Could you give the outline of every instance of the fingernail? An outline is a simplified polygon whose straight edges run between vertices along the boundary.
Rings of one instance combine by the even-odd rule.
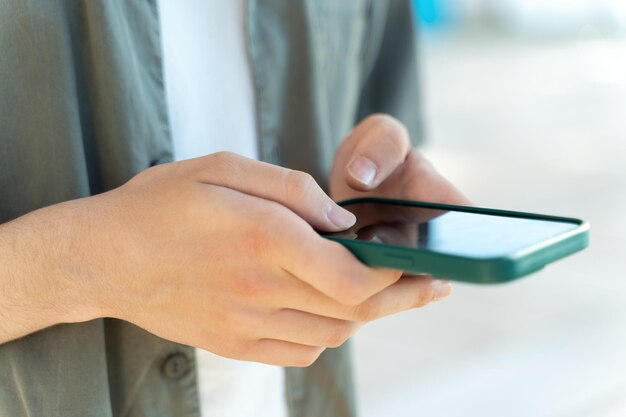
[[[331,204],[327,212],[327,217],[334,225],[343,230],[348,229],[356,223],[356,218],[354,214],[339,206],[335,204]]]
[[[440,280],[433,280],[431,285],[435,288],[434,296],[433,297],[433,301],[437,301],[447,297],[452,293],[452,286],[449,282]]]
[[[359,156],[350,163],[348,167],[348,171],[353,178],[365,185],[370,186],[372,185],[377,173],[377,168],[375,164],[370,160],[362,156]]]

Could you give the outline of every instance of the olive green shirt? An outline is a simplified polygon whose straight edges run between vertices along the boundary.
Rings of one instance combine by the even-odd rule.
[[[172,155],[163,82],[158,15],[155,0],[0,0],[0,223],[54,203],[100,193],[120,185],[149,166],[172,160]],[[415,33],[409,0],[249,0],[247,28],[248,51],[253,71],[261,159],[311,173],[323,185],[339,141],[360,118],[375,111],[393,114],[407,124],[415,140],[419,135]],[[199,416],[193,348],[162,339],[124,321],[100,319],[85,323],[57,325],[0,346],[0,416],[112,417],[117,416]],[[286,369],[286,396],[291,417],[355,415],[348,344],[338,349],[328,349],[312,367]]]

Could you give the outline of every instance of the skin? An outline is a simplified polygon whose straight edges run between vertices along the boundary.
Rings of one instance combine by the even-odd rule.
[[[54,205],[30,213],[0,227],[0,344],[60,323],[76,323],[103,317],[113,317],[129,321],[163,338],[198,347],[226,357],[285,366],[308,366],[327,348],[341,345],[364,323],[394,313],[423,306],[450,293],[450,284],[427,277],[403,276],[401,271],[366,267],[340,244],[324,239],[314,230],[337,231],[350,227],[356,220],[332,201],[365,195],[420,199],[451,203],[467,203],[466,199],[418,153],[410,148],[406,129],[390,116],[374,115],[355,127],[337,152],[330,179],[331,197],[327,196],[309,175],[224,152],[147,169],[119,188],[100,195]],[[377,170],[369,185],[351,175],[354,159],[366,157]]]

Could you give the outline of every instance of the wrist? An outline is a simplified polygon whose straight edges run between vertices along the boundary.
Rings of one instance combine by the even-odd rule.
[[[58,324],[87,321],[101,316],[102,308],[97,296],[97,286],[88,274],[88,269],[81,262],[81,249],[80,217],[75,211],[74,202],[47,207],[33,212],[0,226],[0,290],[4,301],[0,309],[0,314],[4,319],[0,329],[0,343],[24,336],[35,331]]]
[[[93,197],[63,203],[49,208],[50,212],[38,231],[40,260],[37,264],[40,268],[39,273],[53,290],[56,298],[64,302],[58,308],[59,319],[64,323],[82,322],[112,315],[109,311],[107,280],[104,274],[105,270],[96,260],[100,249],[97,245],[100,236],[97,212],[91,203]]]

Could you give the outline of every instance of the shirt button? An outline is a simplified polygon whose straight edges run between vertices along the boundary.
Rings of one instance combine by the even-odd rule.
[[[162,370],[165,377],[171,380],[175,380],[180,378],[188,372],[190,368],[189,360],[184,354],[180,353],[175,353],[168,356],[164,361]]]

